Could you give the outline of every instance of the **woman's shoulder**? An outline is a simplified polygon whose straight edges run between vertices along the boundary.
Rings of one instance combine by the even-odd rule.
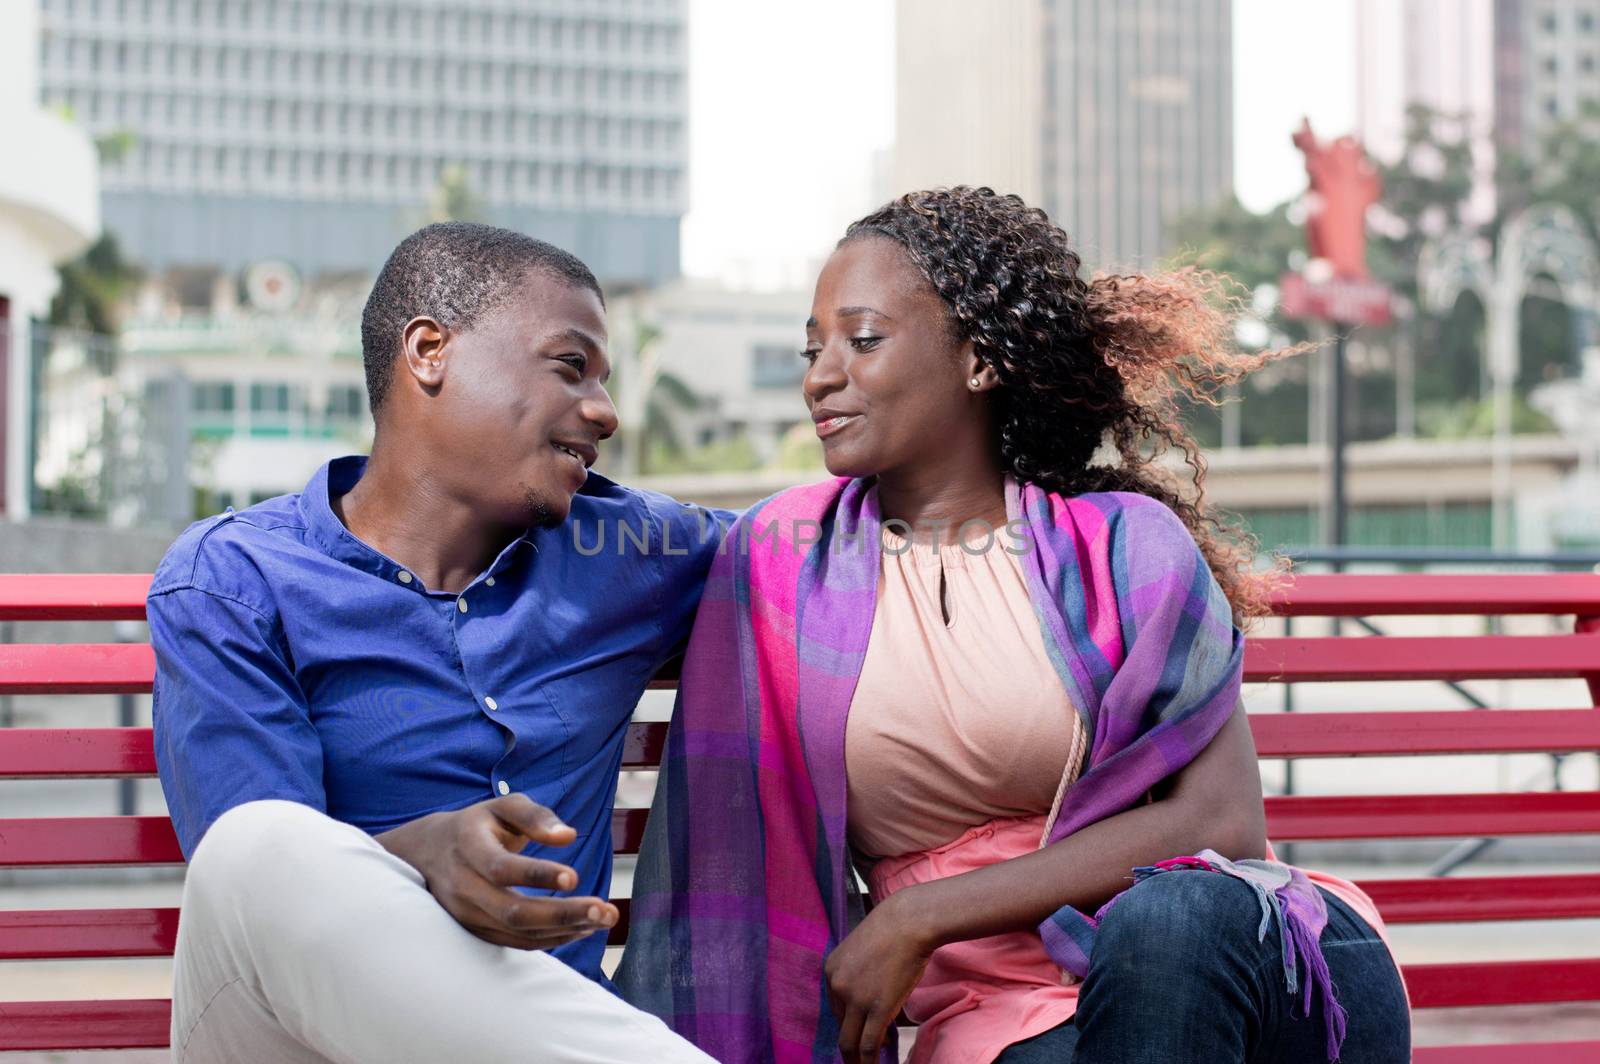
[[[1180,516],[1163,501],[1145,494],[1123,491],[1109,491],[1084,494],[1072,497],[1069,501],[1072,506],[1092,506],[1103,518],[1114,543],[1123,550],[1193,553],[1198,548],[1193,534]]]
[[[825,516],[853,479],[846,477],[831,477],[825,480],[783,489],[765,498],[749,508],[740,519],[741,524],[763,527],[775,522],[819,521]]]

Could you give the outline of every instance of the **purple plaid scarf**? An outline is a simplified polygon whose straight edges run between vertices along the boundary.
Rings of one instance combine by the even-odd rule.
[[[838,1060],[836,1021],[827,1002],[822,963],[863,914],[846,840],[845,721],[871,633],[880,563],[880,513],[871,481],[837,479],[780,493],[748,511],[729,534],[709,576],[688,649],[658,786],[634,881],[629,940],[617,981],[626,996],[724,1063],[821,1064]],[[1031,549],[1019,557],[1052,663],[1091,740],[1087,766],[1063,799],[1049,842],[1134,806],[1151,787],[1189,763],[1221,729],[1239,700],[1244,646],[1229,605],[1184,524],[1161,502],[1136,494],[1104,493],[1067,498],[1007,480],[1007,510]],[[1316,939],[1326,918],[1321,898],[1302,875],[1285,873],[1274,892],[1292,987],[1296,953],[1306,968],[1306,987],[1328,980]],[[1039,926],[1047,951],[1069,973],[1086,975],[1097,920],[1067,906]]]

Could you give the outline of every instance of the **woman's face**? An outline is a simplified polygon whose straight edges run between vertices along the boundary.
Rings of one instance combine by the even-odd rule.
[[[976,374],[989,387],[990,371],[980,370],[969,345],[952,337],[944,303],[898,243],[887,238],[870,236],[852,240],[833,252],[817,282],[804,355],[810,363],[802,386],[823,446],[826,466],[833,475],[863,477],[897,472],[923,464],[946,461],[951,449],[975,434],[981,442],[982,408],[968,380]]]

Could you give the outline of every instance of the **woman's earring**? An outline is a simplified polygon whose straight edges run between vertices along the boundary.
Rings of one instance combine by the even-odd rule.
[[[974,390],[978,390],[982,384],[978,377],[972,377],[969,382],[970,387]]]

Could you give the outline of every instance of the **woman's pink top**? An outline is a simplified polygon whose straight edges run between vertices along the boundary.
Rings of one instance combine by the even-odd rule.
[[[849,832],[853,847],[875,861],[867,876],[875,902],[908,885],[956,875],[1034,851],[1042,845],[1054,810],[1083,767],[1084,731],[1048,658],[1020,566],[998,539],[992,548],[911,544],[887,531],[874,625],[845,730]],[[1077,1007],[1076,981],[1049,958],[1037,933],[1030,929],[940,947],[904,1009],[919,1026],[911,1061],[987,1064],[1009,1045],[1069,1021]],[[1379,932],[1385,931],[1369,898],[1344,880],[1308,870],[1308,878],[1345,901]]]
[[[973,826],[995,820],[1050,812],[1066,773],[1082,761],[1084,741],[1081,725],[1046,655],[1041,629],[1017,557],[1002,547],[1012,541],[1002,535],[985,551],[982,543],[938,546],[911,543],[885,530],[882,568],[871,636],[847,720],[845,744],[850,839],[858,851],[875,858],[926,850],[951,841]]]

